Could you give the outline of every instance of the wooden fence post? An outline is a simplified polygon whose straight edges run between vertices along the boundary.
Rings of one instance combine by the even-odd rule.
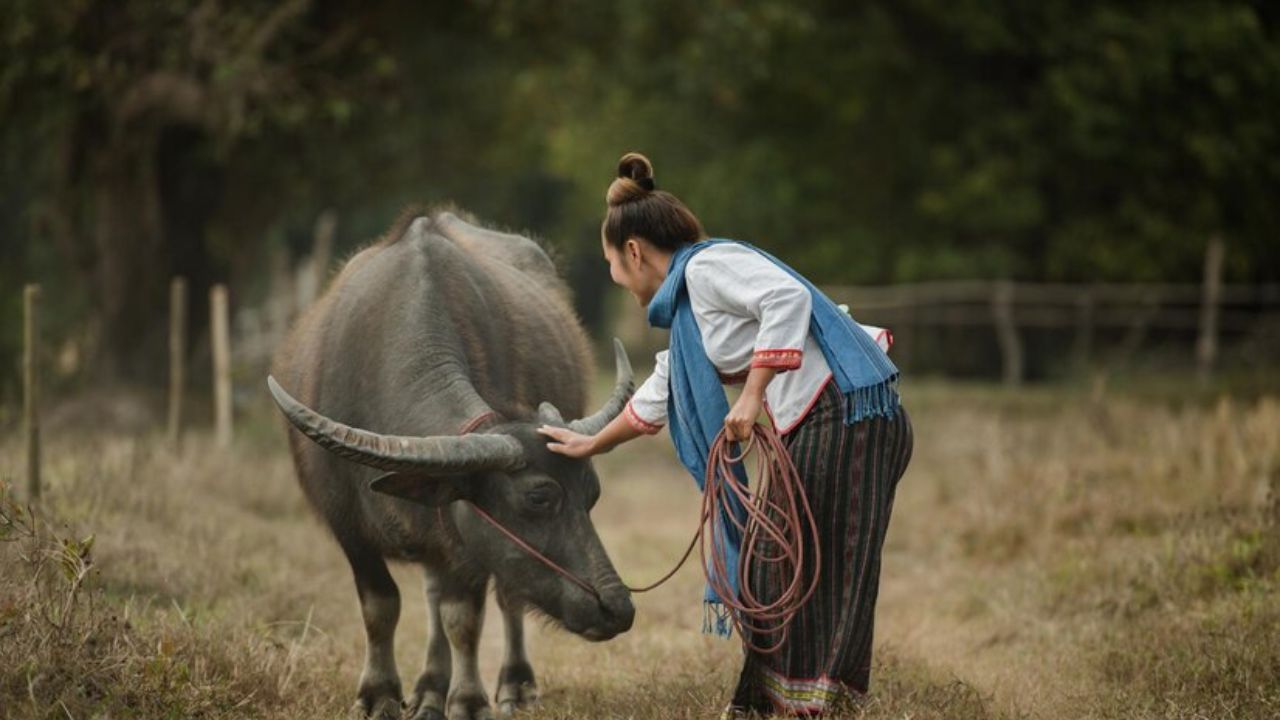
[[[909,309],[907,320],[904,324],[902,335],[895,335],[895,341],[905,336],[906,342],[901,344],[898,354],[899,359],[894,363],[904,370],[912,370],[916,368],[915,360],[917,356],[923,357],[923,353],[916,350],[917,344],[922,342],[924,333],[918,320],[919,310],[918,302],[913,289],[908,288],[903,291],[903,298]],[[858,313],[857,308],[851,305],[851,312]]]
[[[996,333],[1002,357],[1003,381],[1006,386],[1018,386],[1023,378],[1023,353],[1013,314],[1014,286],[1010,280],[1000,280],[993,286],[992,299],[992,307]]]
[[[336,233],[337,216],[333,209],[323,211],[318,218],[314,229],[312,258],[315,284],[315,293],[312,299],[317,298],[323,293],[326,282],[329,276],[329,270],[332,259],[332,251],[334,238]]]
[[[1216,358],[1218,345],[1218,323],[1220,307],[1224,253],[1224,244],[1221,236],[1214,236],[1210,241],[1206,250],[1198,335],[1196,346],[1197,376],[1202,385],[1210,380]]]
[[[211,326],[214,380],[215,436],[218,446],[229,447],[232,435],[232,399],[228,296],[226,285],[219,284],[210,289]]]
[[[271,251],[270,263],[269,298],[267,302],[268,319],[273,347],[278,346],[287,333],[291,321],[294,315],[296,297],[288,252],[285,247],[277,246]]]
[[[176,445],[180,440],[181,433],[183,396],[185,384],[185,366],[187,303],[187,283],[185,277],[177,276],[171,280],[170,309],[169,355],[170,365],[168,419],[167,432],[170,442]]]
[[[1089,367],[1092,351],[1094,331],[1094,318],[1095,304],[1094,293],[1091,288],[1081,293],[1076,299],[1076,334],[1072,352],[1074,365],[1077,372],[1084,372]]]
[[[40,385],[40,359],[39,312],[40,285],[29,284],[24,287],[24,354],[23,358],[24,382],[24,423],[26,446],[28,499],[33,502],[38,500],[41,494],[41,459],[39,409]]]

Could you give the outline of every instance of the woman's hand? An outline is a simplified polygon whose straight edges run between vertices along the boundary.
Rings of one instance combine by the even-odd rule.
[[[765,367],[752,367],[746,380],[741,394],[725,418],[725,432],[728,439],[736,441],[745,441],[751,438],[753,428],[762,410],[765,389],[776,374],[776,369]]]
[[[547,448],[553,452],[573,458],[586,458],[599,453],[595,436],[584,435],[565,428],[543,425],[536,431],[545,436],[551,438],[554,442],[547,442]]]
[[[618,445],[640,436],[640,432],[631,426],[624,413],[620,413],[594,436],[587,436],[562,427],[543,425],[536,430],[542,435],[552,439],[547,444],[548,450],[573,458],[582,459],[608,452]]]
[[[751,437],[753,427],[762,409],[762,395],[744,391],[725,417],[725,430],[727,438],[734,441],[745,441]]]

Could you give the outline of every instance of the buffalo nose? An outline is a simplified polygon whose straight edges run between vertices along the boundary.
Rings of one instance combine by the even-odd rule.
[[[626,632],[632,627],[635,615],[635,609],[629,594],[602,599],[601,609],[605,617],[606,622],[613,633],[618,634]]]

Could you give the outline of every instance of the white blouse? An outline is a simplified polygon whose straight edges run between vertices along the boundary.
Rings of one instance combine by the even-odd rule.
[[[809,411],[833,373],[810,332],[811,296],[806,287],[781,268],[748,247],[726,242],[706,248],[689,260],[685,276],[691,306],[708,356],[726,384],[742,383],[752,367],[774,367],[778,372],[765,389],[765,408],[779,435],[793,430]],[[669,391],[667,350],[657,353],[653,373],[634,394],[623,413],[634,429],[647,434],[657,433],[666,422]],[[881,328],[862,326],[886,352],[892,341],[890,334]]]

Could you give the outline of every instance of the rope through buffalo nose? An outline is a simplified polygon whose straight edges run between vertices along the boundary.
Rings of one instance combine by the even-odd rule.
[[[503,525],[484,510],[470,501],[465,501],[475,513],[500,532],[525,552],[541,562],[550,569],[556,572],[594,597],[600,607],[605,608],[604,600],[594,586],[574,573],[556,563]]]

